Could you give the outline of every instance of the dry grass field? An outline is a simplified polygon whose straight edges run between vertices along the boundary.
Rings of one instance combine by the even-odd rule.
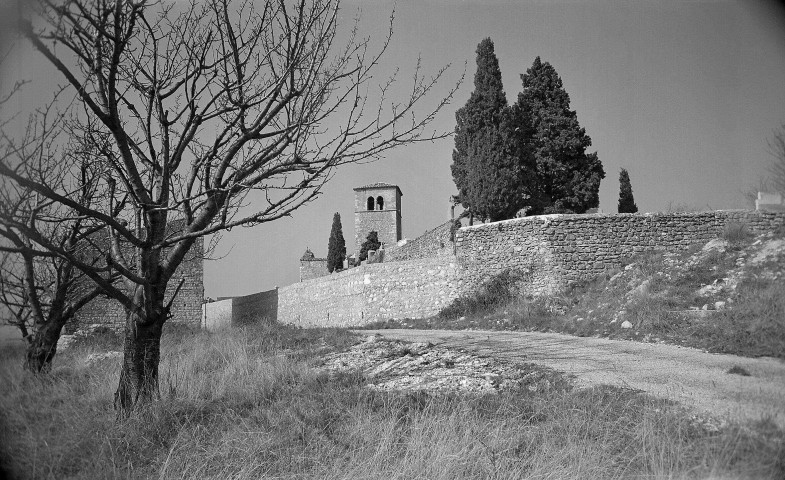
[[[785,478],[785,433],[768,424],[730,425],[718,430],[696,421],[677,406],[630,390],[607,387],[580,389],[566,386],[533,392],[529,390],[483,395],[432,395],[401,392],[378,392],[365,388],[362,372],[330,374],[312,368],[326,352],[345,349],[356,340],[345,330],[299,330],[270,325],[214,333],[173,331],[165,335],[161,368],[161,400],[118,421],[111,405],[120,367],[118,358],[88,361],[89,355],[119,348],[118,339],[108,338],[78,345],[58,356],[52,373],[35,377],[21,370],[21,351],[5,348],[0,369],[0,459],[7,478],[55,479],[74,478],[246,479],[271,478],[385,479],[526,478]]]

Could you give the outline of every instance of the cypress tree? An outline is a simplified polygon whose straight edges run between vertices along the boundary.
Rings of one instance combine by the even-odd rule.
[[[510,112],[502,85],[501,74],[491,38],[486,38],[478,45],[474,83],[475,88],[466,104],[456,112],[455,145],[451,169],[461,203],[475,216],[494,221],[513,217],[517,211],[527,204],[528,183],[533,175],[533,160],[532,156],[520,155],[527,150],[518,148],[515,136],[511,134]]]
[[[619,177],[620,191],[618,203],[618,213],[637,213],[638,208],[634,200],[631,184],[628,172],[626,169],[622,168]]]
[[[331,231],[328,244],[327,267],[329,272],[339,271],[343,268],[343,264],[346,257],[346,249],[344,237],[342,231],[342,227],[340,215],[337,211],[334,215]]]
[[[378,251],[381,246],[381,243],[378,239],[378,233],[375,231],[370,231],[367,236],[366,239],[361,246],[359,257],[359,261],[365,261],[368,257],[368,251]]]
[[[533,192],[534,213],[584,213],[587,209],[599,206],[599,182],[606,175],[596,153],[586,153],[586,149],[591,146],[591,139],[579,125],[575,111],[571,110],[569,96],[563,87],[562,80],[551,65],[537,57],[531,67],[521,76],[523,88],[513,109],[513,114],[519,135],[530,136],[536,164],[536,187]]]

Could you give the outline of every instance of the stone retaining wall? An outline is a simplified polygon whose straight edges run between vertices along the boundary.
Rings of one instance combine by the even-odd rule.
[[[275,321],[277,317],[278,301],[278,288],[246,296],[232,298],[232,325],[242,325],[264,321]]]
[[[436,248],[436,255],[426,258],[391,262],[389,255],[384,262],[364,265],[277,289],[277,321],[302,326],[358,326],[385,319],[422,318],[435,314],[463,293],[471,293],[493,276],[506,270],[528,272],[521,286],[524,293],[536,295],[556,293],[570,283],[590,279],[608,269],[620,266],[624,259],[641,252],[662,249],[677,250],[721,236],[728,224],[742,224],[753,235],[785,227],[785,213],[732,210],[694,213],[555,215],[529,217],[462,228],[456,232],[455,255],[444,255]],[[259,305],[260,312],[272,312],[273,298],[269,291],[257,298],[234,299],[236,304]],[[434,240],[450,230],[443,225],[429,232],[430,236],[410,253],[433,251]]]
[[[303,281],[321,277],[330,274],[327,267],[327,258],[318,258],[306,259],[304,258],[300,260],[300,281]]]
[[[278,321],[299,326],[357,326],[391,318],[423,318],[434,314],[458,296],[458,267],[454,257],[440,257],[435,258],[386,263],[370,264],[350,269],[324,277],[305,281],[278,289]]]
[[[233,299],[229,298],[228,299],[220,300],[213,302],[202,304],[202,313],[201,328],[205,329],[209,331],[214,331],[231,326],[232,322],[233,311],[232,307]]]
[[[387,246],[384,261],[398,261],[441,256],[448,256],[454,254],[454,244],[451,238],[451,228],[454,222],[451,220],[433,229],[399,247],[391,249]]]
[[[202,306],[204,301],[203,268],[204,250],[202,238],[198,238],[168,283],[165,301],[168,302],[181,280],[185,279],[176,299],[172,305],[170,322],[198,326],[203,313]],[[72,320],[64,327],[67,334],[73,333],[85,326],[101,325],[112,329],[118,332],[123,332],[126,318],[125,308],[116,300],[102,295],[80,309]],[[120,289],[125,287],[120,283]]]
[[[456,252],[461,271],[460,288],[468,292],[496,274],[509,269],[528,272],[531,276],[522,286],[526,294],[551,294],[570,283],[592,278],[603,271],[620,265],[623,259],[641,252],[662,249],[680,249],[721,236],[726,225],[733,223],[744,225],[750,233],[768,232],[785,225],[785,214],[781,213],[738,210],[688,213],[553,215],[528,217],[462,228],[456,233]]]
[[[240,326],[263,321],[271,322],[276,320],[278,307],[278,288],[267,291],[244,296],[225,298],[202,305],[202,317],[201,324],[202,328],[212,331],[231,326]]]

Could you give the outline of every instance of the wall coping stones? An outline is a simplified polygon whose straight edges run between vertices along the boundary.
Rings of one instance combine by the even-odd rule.
[[[709,217],[720,218],[735,214],[763,217],[763,212],[744,209],[726,209],[722,210],[711,210],[695,212],[656,212],[634,213],[604,213],[582,214],[551,214],[530,216],[460,227],[459,231],[464,231],[510,225],[520,225],[540,222],[546,225],[555,221],[570,223],[584,221],[620,221],[625,218],[635,217],[644,218],[671,218],[676,219],[694,217]]]
[[[297,285],[306,286],[311,283],[317,283],[327,281],[337,281],[341,280],[345,277],[363,273],[377,273],[373,270],[383,270],[400,266],[415,265],[440,265],[445,263],[449,257],[450,264],[457,262],[455,256],[447,257],[442,257],[422,258],[392,262],[370,263],[371,264],[364,263],[359,266],[341,270],[324,276],[301,281]]]

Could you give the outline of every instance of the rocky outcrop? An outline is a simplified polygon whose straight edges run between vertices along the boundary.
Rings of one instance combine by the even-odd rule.
[[[564,375],[532,364],[518,364],[465,351],[460,351],[427,343],[407,343],[383,340],[378,335],[372,335],[347,351],[328,354],[319,368],[332,372],[354,372],[362,375],[369,389],[389,391],[418,391],[432,393],[463,393],[486,394],[509,390],[545,391],[557,388],[562,389],[571,388]]]

